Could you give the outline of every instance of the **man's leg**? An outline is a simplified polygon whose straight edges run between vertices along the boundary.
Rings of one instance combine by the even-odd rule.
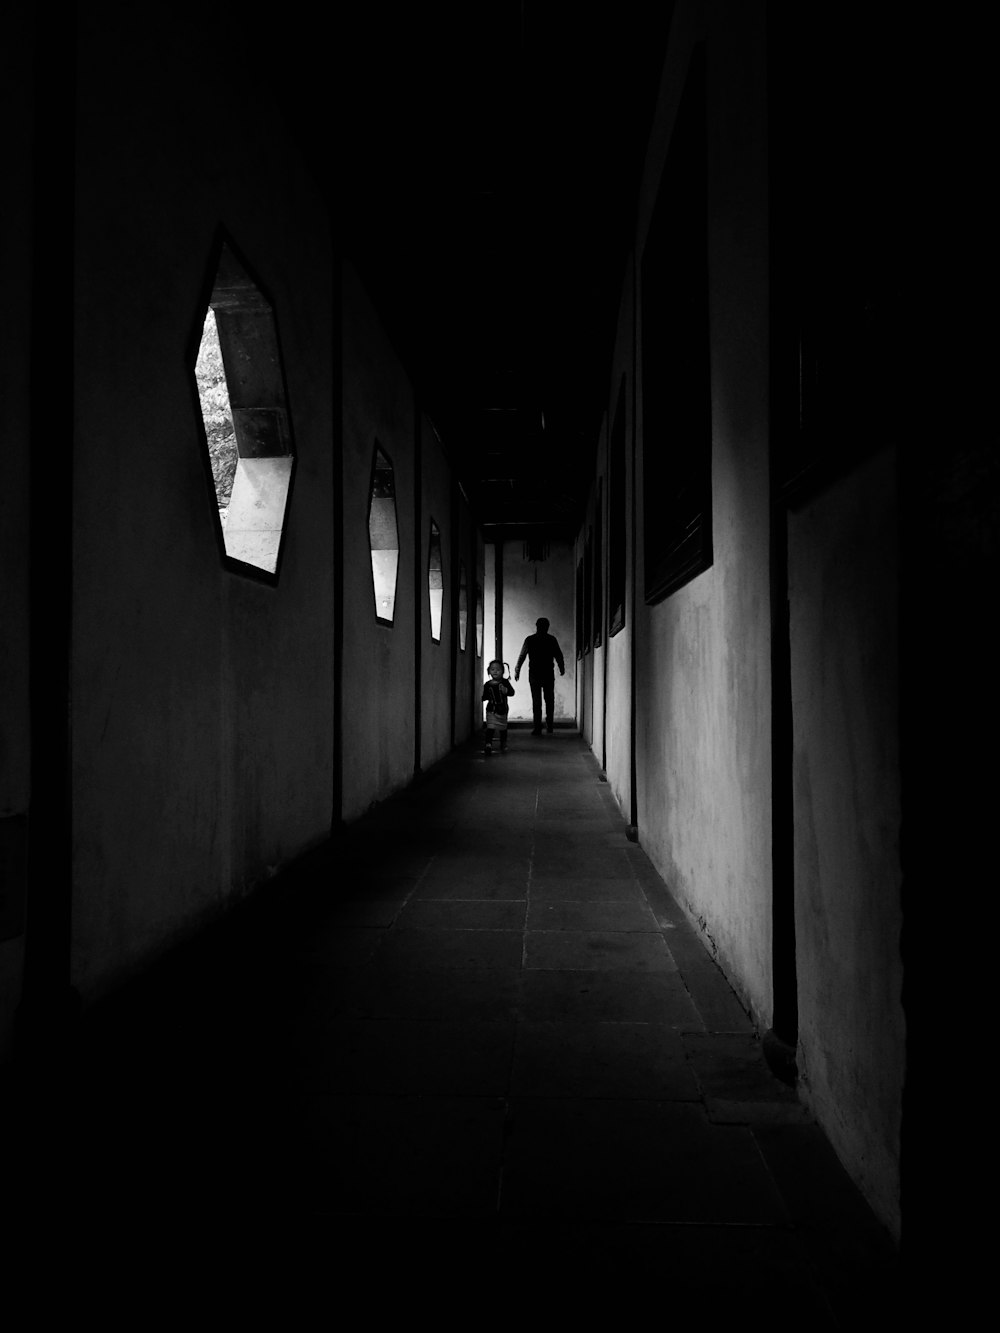
[[[546,731],[551,734],[553,730],[554,706],[554,679],[550,679],[545,682],[543,687],[545,704],[546,720]]]
[[[532,699],[533,721],[533,734],[541,734],[542,720],[542,684],[537,679],[529,678],[529,685]]]

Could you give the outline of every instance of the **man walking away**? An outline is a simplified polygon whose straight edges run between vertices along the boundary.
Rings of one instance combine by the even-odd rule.
[[[533,735],[541,735],[542,701],[544,697],[546,721],[546,730],[550,735],[553,731],[554,697],[554,665],[558,665],[560,676],[565,674],[564,659],[556,638],[548,632],[550,621],[543,617],[536,620],[536,633],[526,638],[516,664],[514,674],[515,682],[519,679],[520,669],[527,657],[529,664],[529,686],[532,698],[533,718]]]

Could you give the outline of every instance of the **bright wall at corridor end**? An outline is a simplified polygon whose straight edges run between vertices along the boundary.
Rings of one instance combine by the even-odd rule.
[[[550,542],[544,561],[526,560],[523,541],[502,543],[503,592],[502,659],[509,663],[512,676],[524,639],[535,631],[535,620],[543,616],[550,620],[550,632],[558,641],[564,657],[566,672],[564,676],[555,675],[555,717],[557,721],[570,722],[575,720],[576,679],[574,577],[573,547],[570,542]],[[494,655],[495,559],[496,545],[487,547],[487,602],[484,666]],[[515,695],[510,701],[510,718],[514,721],[532,721],[532,710],[526,662],[520,680],[515,686]]]

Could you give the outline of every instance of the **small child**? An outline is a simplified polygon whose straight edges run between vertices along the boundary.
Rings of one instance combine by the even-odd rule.
[[[504,677],[504,663],[494,659],[488,666],[489,679],[484,684],[482,697],[486,704],[486,717],[484,725],[484,754],[488,756],[492,754],[492,742],[494,733],[498,735],[500,751],[505,752],[507,747],[508,707],[507,697],[514,695],[515,691],[509,679]]]

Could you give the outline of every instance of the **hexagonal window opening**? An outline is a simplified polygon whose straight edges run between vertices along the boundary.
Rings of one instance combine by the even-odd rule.
[[[239,566],[277,576],[294,462],[290,420],[276,325],[271,305],[228,243],[222,243],[195,364],[195,379],[225,556]]]
[[[430,525],[430,535],[428,569],[428,583],[431,635],[433,642],[440,642],[443,605],[443,569],[440,530],[432,518]]]
[[[476,592],[475,630],[476,640],[476,652],[477,658],[482,658],[483,654],[484,630],[484,603],[482,586],[477,583]]]
[[[464,561],[460,561],[459,570],[458,615],[459,646],[461,651],[466,651],[467,645],[468,610],[468,592],[466,576],[466,570]]]
[[[399,549],[393,466],[387,455],[377,444],[374,453],[369,501],[368,522],[376,618],[381,623],[391,626],[393,622],[398,570]]]

